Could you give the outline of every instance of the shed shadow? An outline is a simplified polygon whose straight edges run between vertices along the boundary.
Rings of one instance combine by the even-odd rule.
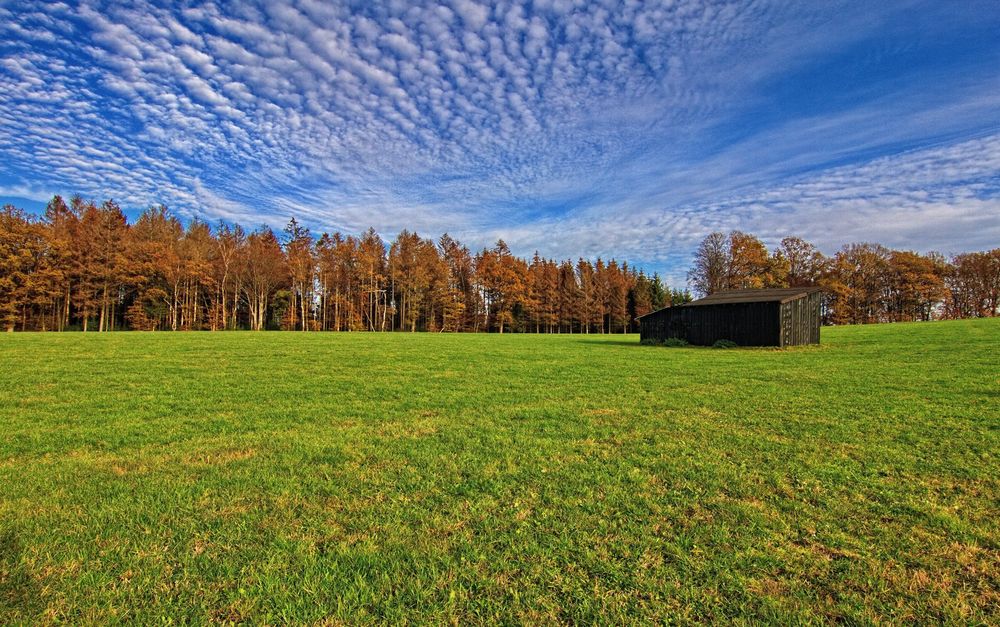
[[[615,346],[632,346],[636,347],[645,346],[637,340],[633,341],[619,340],[588,339],[577,339],[577,343],[592,345]]]

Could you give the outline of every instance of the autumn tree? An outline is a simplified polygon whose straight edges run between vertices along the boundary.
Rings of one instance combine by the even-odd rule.
[[[706,296],[720,291],[731,290],[782,287],[787,285],[790,265],[780,249],[771,255],[763,242],[755,236],[739,231],[732,231],[727,235],[720,232],[711,233],[701,243],[695,255],[694,265],[687,276],[697,292]]]
[[[800,287],[816,285],[822,276],[827,262],[823,254],[812,244],[798,237],[787,237],[782,239],[774,255],[780,264],[782,261],[785,265],[786,282],[789,287]]]
[[[623,332],[627,331],[628,319],[628,293],[629,287],[625,268],[620,267],[617,261],[612,259],[596,277],[601,286],[604,299],[604,304],[606,332],[611,333],[617,329]]]
[[[125,244],[128,227],[127,220],[117,204],[110,200],[106,201],[100,206],[74,199],[74,204],[81,206],[78,233],[75,241],[77,248],[74,255],[78,274],[76,299],[80,305],[79,316],[83,325],[83,330],[87,332],[91,316],[98,315],[98,331],[105,331],[110,327],[109,323],[114,314],[114,307],[120,296],[119,291],[125,279],[127,258],[125,254]]]
[[[712,232],[700,244],[695,254],[693,267],[688,274],[688,279],[698,293],[706,296],[728,289],[729,285],[730,257],[729,243],[726,235],[720,232]]]
[[[182,284],[184,280],[184,260],[182,256],[181,243],[185,231],[180,221],[169,213],[165,206],[160,205],[151,207],[142,213],[132,228],[130,235],[133,281],[136,288],[136,302],[129,309],[133,320],[141,321],[144,327],[152,329],[159,328],[164,312],[168,327],[176,331],[180,325]]]
[[[570,333],[574,332],[574,325],[578,324],[582,317],[582,296],[575,268],[571,261],[565,260],[558,265],[558,308],[559,332],[564,328]]]
[[[475,261],[468,247],[462,245],[446,233],[439,239],[438,244],[446,276],[445,281],[446,285],[442,306],[443,328],[450,331],[477,331],[479,317],[476,312],[480,309],[479,293],[474,287],[475,275]]]
[[[324,313],[325,327],[337,331],[345,330],[349,331],[363,328],[362,312],[364,308],[361,301],[365,285],[359,253],[359,244],[357,239],[351,236],[346,237],[339,233],[333,235],[323,234],[317,245],[317,251]]]
[[[365,326],[372,331],[385,330],[388,314],[389,300],[386,288],[387,268],[386,251],[384,243],[373,227],[368,229],[362,236],[358,244],[357,253],[357,262],[362,286],[361,291],[362,297],[361,310]]]
[[[39,269],[44,260],[46,246],[42,226],[12,205],[5,205],[0,211],[0,323],[7,332],[13,332],[19,320],[23,322],[26,315],[26,307],[30,303],[35,274]]]
[[[821,283],[832,296],[828,306],[830,322],[839,323],[867,323],[885,321],[884,300],[890,289],[890,250],[878,244],[866,243],[856,243],[844,246],[834,257]]]
[[[78,231],[78,217],[60,196],[56,195],[47,204],[44,214],[45,235],[50,263],[46,269],[45,290],[49,294],[53,327],[60,331],[64,330],[70,323],[71,309],[73,237]],[[42,329],[46,326],[43,322]]]
[[[727,263],[725,284],[727,289],[733,290],[746,289],[755,289],[779,286],[783,279],[779,270],[781,263],[774,263],[764,243],[755,236],[739,231],[732,231],[728,238],[728,244],[724,249]]]
[[[654,307],[654,295],[656,291],[654,284],[642,271],[635,278],[633,285],[629,295],[629,305],[630,315],[632,319],[636,319],[653,311],[660,307]],[[662,284],[659,287],[662,294]]]
[[[286,263],[289,274],[291,302],[290,302],[288,327],[294,330],[297,326],[303,331],[308,330],[308,313],[311,308],[315,274],[314,242],[309,230],[292,218],[285,228],[287,240],[285,244]]]
[[[602,313],[599,309],[594,265],[588,260],[580,258],[577,262],[575,268],[578,287],[578,303],[579,319],[582,333],[590,334],[592,328],[601,318]]]
[[[521,302],[527,315],[530,326],[535,332],[551,332],[560,326],[562,321],[561,310],[561,284],[560,269],[554,261],[543,258],[536,252],[528,266],[523,296]]]
[[[207,312],[211,310],[212,301],[215,291],[213,267],[217,250],[211,228],[205,221],[193,220],[189,224],[182,241],[182,253],[185,260],[185,279],[181,325],[184,329],[200,329],[206,325]]]
[[[268,319],[268,308],[275,291],[285,283],[287,274],[284,255],[279,242],[273,231],[266,226],[248,236],[239,270],[241,287],[249,315],[251,329],[259,331],[266,328]]]
[[[945,283],[946,266],[943,260],[933,255],[923,255],[910,251],[891,251],[889,258],[889,267],[891,288],[887,304],[889,318],[894,321],[904,321],[931,320],[934,312],[947,298]]]
[[[237,326],[238,301],[241,290],[239,281],[240,275],[237,271],[240,261],[245,252],[246,236],[242,228],[238,225],[231,226],[220,222],[216,229],[215,242],[215,253],[213,257],[213,281],[217,291],[215,300],[209,314],[211,329],[231,329]]]
[[[389,252],[390,288],[392,303],[398,302],[398,315],[400,327],[415,332],[423,319],[424,328],[436,327],[435,309],[438,304],[443,311],[447,288],[447,268],[441,260],[439,251],[433,241],[420,238],[417,234],[403,230],[391,245]]]
[[[969,317],[988,317],[1000,315],[1000,248],[988,251],[957,254],[951,261],[951,267],[945,271],[946,282],[949,292],[947,307],[947,315],[952,318]]]
[[[590,315],[589,324],[595,325],[599,333],[605,333],[606,329],[608,294],[608,285],[606,265],[602,258],[598,257],[592,268],[591,287],[591,299],[588,305]]]
[[[499,240],[493,249],[485,249],[476,257],[476,276],[482,292],[488,318],[501,335],[506,327],[514,321],[513,315],[514,307],[520,303],[524,295],[525,279],[527,272],[526,264],[512,255],[504,240]]]
[[[318,239],[315,245],[315,250],[318,294],[319,299],[318,308],[319,329],[324,331],[329,329],[330,319],[330,295],[333,288],[333,279],[334,265],[332,252],[335,244],[332,236],[324,232]]]

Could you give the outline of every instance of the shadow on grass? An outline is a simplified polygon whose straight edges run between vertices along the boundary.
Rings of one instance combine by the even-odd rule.
[[[575,342],[595,346],[607,346],[611,347],[624,346],[672,351],[681,350],[690,350],[720,352],[727,351],[755,351],[759,352],[768,351],[791,352],[802,351],[819,350],[821,345],[808,345],[784,347],[770,346],[738,346],[722,348],[709,345],[702,345],[688,344],[680,346],[666,346],[659,344],[643,344],[639,341],[617,340],[587,339],[579,339]]]
[[[629,340],[614,340],[592,339],[580,339],[576,342],[580,343],[592,345],[617,346],[635,346],[633,347],[647,346],[642,344],[637,340],[627,341]]]
[[[18,537],[13,528],[0,528],[0,624],[8,624],[27,623],[40,609],[38,582],[29,574],[22,561],[22,548]]]

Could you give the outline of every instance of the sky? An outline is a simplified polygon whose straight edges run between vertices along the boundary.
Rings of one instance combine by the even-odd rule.
[[[949,253],[1000,247],[1000,1],[925,1],[572,1],[333,2],[317,0],[219,3],[51,3],[0,0],[0,201],[38,212],[53,194],[116,199],[130,216],[161,202],[183,218],[282,227],[293,216],[315,232],[359,233],[372,225],[388,240],[404,227],[431,238],[447,232],[475,249],[504,238],[516,254],[626,259],[681,286],[697,244],[711,231],[737,229],[755,233],[772,247],[785,235],[803,236],[829,254],[848,241],[877,241],[896,248]]]

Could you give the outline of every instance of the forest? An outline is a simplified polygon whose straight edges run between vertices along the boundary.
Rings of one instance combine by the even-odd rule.
[[[40,217],[8,205],[0,211],[0,326],[6,330],[64,331],[277,329],[311,331],[395,331],[615,333],[635,331],[637,317],[662,307],[691,301],[689,290],[667,288],[657,274],[650,275],[622,260],[554,260],[535,255],[527,260],[513,254],[503,240],[476,253],[446,234],[435,241],[405,230],[387,245],[373,228],[357,236],[326,232],[317,237],[293,218],[280,234],[265,226],[249,232],[238,225],[221,223],[214,227],[196,219],[185,224],[161,205],[149,208],[130,224],[118,204],[54,196]],[[995,316],[1000,305],[1000,248],[951,256],[893,250],[873,243],[851,243],[829,257],[804,240],[788,236],[772,251],[755,235],[737,232],[709,234],[698,248],[688,280],[700,296],[727,289],[818,285],[826,289],[823,314],[826,325]]]

